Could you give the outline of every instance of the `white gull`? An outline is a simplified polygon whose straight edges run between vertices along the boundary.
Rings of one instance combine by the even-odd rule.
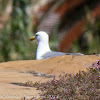
[[[40,31],[36,33],[35,36],[31,37],[30,40],[34,40],[34,39],[38,41],[38,45],[36,53],[36,60],[45,59],[52,57],[64,55],[83,55],[85,54],[77,53],[67,53],[59,52],[51,51],[49,45],[49,37],[47,33],[43,31]]]

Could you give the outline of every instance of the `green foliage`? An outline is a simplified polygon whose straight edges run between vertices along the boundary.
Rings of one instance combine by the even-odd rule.
[[[30,43],[29,39],[31,34],[29,33],[32,33],[29,27],[30,21],[29,17],[26,11],[26,9],[28,5],[28,1],[26,0],[13,0],[12,7],[11,19],[7,22],[5,24],[3,29],[1,30],[0,35],[0,55],[1,59],[0,60],[1,62],[4,61],[23,59],[32,59],[35,54],[33,53],[31,52],[33,52],[33,48],[32,43]]]
[[[1,9],[0,13],[3,12],[6,6],[6,4],[7,0],[0,0],[0,11]]]
[[[12,15],[11,20],[11,28],[10,26],[11,30],[10,28],[11,32],[10,30],[11,35],[10,35],[12,43],[13,43],[14,47],[14,52],[19,52],[17,53],[22,54],[22,59],[26,59],[26,55],[25,54],[28,47],[27,41],[28,33],[29,33],[28,26],[29,22],[29,18],[26,12],[27,3],[26,0],[21,0],[17,1],[19,0],[15,1],[15,0],[13,2],[13,11],[11,17]]]
[[[84,36],[82,36],[77,40],[75,41],[72,47],[72,52],[79,52],[80,51],[84,53],[85,54],[99,54],[100,52],[100,45],[99,47],[100,41],[100,17],[95,20],[91,22],[89,22],[86,20],[84,31],[85,29],[85,31],[83,35]]]

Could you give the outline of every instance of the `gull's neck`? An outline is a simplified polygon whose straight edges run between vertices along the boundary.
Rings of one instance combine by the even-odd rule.
[[[36,59],[38,60],[43,58],[42,57],[46,52],[51,51],[49,46],[48,42],[43,41],[39,41],[38,44],[36,55]]]

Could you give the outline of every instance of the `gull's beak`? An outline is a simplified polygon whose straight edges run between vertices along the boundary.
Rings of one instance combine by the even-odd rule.
[[[34,36],[30,38],[30,41],[34,40],[36,38]]]

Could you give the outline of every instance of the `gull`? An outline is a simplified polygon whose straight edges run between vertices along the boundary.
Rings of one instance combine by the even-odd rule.
[[[40,31],[36,33],[35,36],[31,37],[30,40],[32,41],[33,40],[37,40],[38,42],[38,44],[36,54],[36,60],[45,59],[46,59],[57,56],[66,55],[83,55],[85,54],[77,53],[65,53],[61,52],[51,51],[50,47],[49,46],[49,37],[47,33],[43,31]]]

